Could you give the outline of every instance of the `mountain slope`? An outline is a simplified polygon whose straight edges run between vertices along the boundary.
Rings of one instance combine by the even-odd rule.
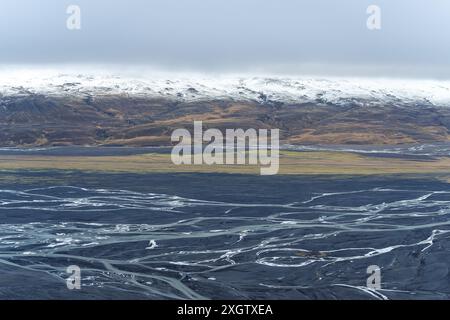
[[[1,77],[0,92],[0,146],[84,145],[170,145],[170,133],[177,128],[191,128],[194,120],[203,120],[206,127],[212,127],[224,130],[228,128],[280,128],[283,142],[294,144],[389,144],[448,141],[450,126],[450,86],[447,82],[338,79],[248,78],[166,78],[130,78],[111,75],[63,74],[53,74],[47,72],[36,74],[14,74]]]

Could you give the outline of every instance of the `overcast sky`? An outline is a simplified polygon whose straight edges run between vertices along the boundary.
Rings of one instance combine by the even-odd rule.
[[[0,0],[0,64],[45,64],[49,63],[147,65],[164,69],[222,72],[256,71],[301,74],[360,75],[450,78],[450,0],[68,0]],[[366,9],[371,4],[379,5],[382,11],[382,30],[371,31],[366,28]],[[81,7],[81,31],[71,31],[66,28],[66,9],[71,3]]]

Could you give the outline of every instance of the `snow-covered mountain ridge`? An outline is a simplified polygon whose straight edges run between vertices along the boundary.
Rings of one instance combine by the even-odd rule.
[[[443,106],[450,106],[450,81],[353,78],[323,78],[289,77],[233,76],[218,77],[198,75],[150,74],[134,76],[100,72],[101,73],[66,73],[42,71],[0,72],[0,97],[8,97],[35,94],[54,96],[77,95],[89,96],[122,95],[152,98],[163,98],[187,102],[226,99],[237,101],[248,101],[292,103],[300,103],[311,102],[323,104],[329,103],[337,105],[351,102],[357,104],[419,104]]]

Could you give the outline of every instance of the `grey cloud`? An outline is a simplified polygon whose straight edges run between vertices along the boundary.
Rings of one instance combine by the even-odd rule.
[[[427,77],[450,77],[450,40],[450,2],[435,0],[426,1],[416,0],[203,0],[2,0],[0,6],[0,64],[42,63],[82,63],[145,64],[174,69],[191,69],[214,72],[252,70],[277,72],[334,74]],[[66,7],[71,4],[79,5],[82,10],[82,28],[79,32],[66,30]],[[382,10],[382,30],[370,32],[366,27],[366,8],[371,4],[378,4]]]

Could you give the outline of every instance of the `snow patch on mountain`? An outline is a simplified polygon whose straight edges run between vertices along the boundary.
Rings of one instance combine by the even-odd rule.
[[[262,103],[311,103],[345,105],[350,103],[359,105],[402,104],[450,106],[450,81],[350,78],[321,78],[299,77],[223,76],[219,77],[189,74],[163,74],[159,73],[134,76],[114,73],[96,72],[85,73],[61,72],[50,70],[37,70],[23,71],[0,72],[0,98],[37,94],[52,96],[90,96],[123,95],[150,98],[163,98],[178,101],[194,102],[226,99],[237,101],[256,101]]]

